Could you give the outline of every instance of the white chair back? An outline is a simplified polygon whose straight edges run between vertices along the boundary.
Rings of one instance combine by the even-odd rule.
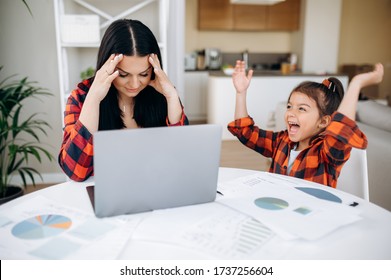
[[[367,164],[367,154],[366,150],[352,148],[351,154],[349,159],[342,168],[341,173],[338,179],[337,184],[337,189],[344,191],[362,198],[369,201],[368,171]]]

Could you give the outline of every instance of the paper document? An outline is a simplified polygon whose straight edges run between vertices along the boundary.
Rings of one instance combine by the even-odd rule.
[[[0,211],[0,259],[113,259],[117,258],[140,220],[140,217],[134,216],[129,217],[123,216],[98,220],[93,214],[80,211],[41,196],[37,196],[31,199],[11,208]]]
[[[282,176],[274,176],[265,172],[261,172],[256,174],[240,178],[221,184],[218,189],[225,195],[218,202],[242,212],[261,222],[285,239],[301,238],[309,240],[314,240],[322,237],[345,225],[355,222],[361,219],[359,210],[349,206],[345,202],[345,198],[341,198],[327,191],[327,187],[318,187],[308,183],[303,180],[291,180]]]
[[[132,238],[135,240],[141,240],[172,244],[193,250],[199,252],[203,252],[207,258],[231,259],[258,259],[281,258],[290,246],[285,244],[284,247],[280,247],[281,240],[273,231],[263,224],[249,216],[227,207],[216,202],[170,209],[153,211],[153,213],[141,222]]]

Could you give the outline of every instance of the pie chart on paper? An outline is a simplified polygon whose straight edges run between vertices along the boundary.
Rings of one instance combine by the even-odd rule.
[[[40,239],[55,236],[67,230],[72,225],[72,221],[68,217],[60,215],[39,215],[22,221],[15,225],[12,229],[12,234],[16,237],[22,239]]]
[[[297,189],[320,199],[336,202],[338,203],[342,203],[342,200],[337,196],[327,191],[320,189],[313,188],[307,187],[296,187],[296,189]]]
[[[289,206],[289,203],[286,201],[278,198],[270,197],[260,197],[262,198],[258,198],[254,201],[255,205],[261,208],[269,210],[280,210],[284,209]]]

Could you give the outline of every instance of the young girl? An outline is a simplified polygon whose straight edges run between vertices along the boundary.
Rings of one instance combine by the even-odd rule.
[[[253,73],[251,69],[246,76],[244,61],[237,61],[233,76],[233,81],[236,92],[235,120],[228,124],[228,130],[234,135],[245,145],[263,155],[272,159],[269,171],[275,173],[293,176],[336,188],[337,180],[343,165],[349,158],[352,147],[363,149],[367,148],[367,138],[360,130],[355,122],[355,115],[359,92],[363,87],[381,82],[384,70],[382,64],[376,64],[375,69],[371,72],[356,75],[351,81],[345,95],[341,82],[335,78],[326,79],[322,83],[310,82],[303,82],[294,89],[289,96],[285,116],[286,131],[276,132],[263,130],[254,125],[253,119],[248,115],[246,103],[246,95]]]
[[[65,126],[63,140],[58,158],[60,166],[68,177],[76,181],[83,181],[93,175],[93,134],[99,130],[105,130],[180,125],[185,125],[189,123],[186,117],[177,92],[162,68],[160,49],[155,37],[149,28],[138,20],[121,19],[115,21],[109,26],[104,35],[99,49],[95,76],[80,83],[76,89],[72,91],[68,99],[64,115]]]

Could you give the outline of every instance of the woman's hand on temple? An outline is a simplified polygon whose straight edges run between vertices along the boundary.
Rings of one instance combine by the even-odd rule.
[[[166,99],[169,99],[173,97],[177,98],[178,96],[176,89],[168,78],[166,74],[162,69],[160,65],[160,62],[157,55],[155,54],[151,54],[148,59],[153,68],[153,70],[155,74],[155,79],[150,81],[149,85],[155,88],[155,89],[166,97]]]
[[[91,86],[90,92],[100,101],[104,99],[108,92],[114,79],[118,77],[119,74],[116,68],[119,62],[123,59],[123,55],[121,54],[116,55],[112,54],[102,67],[96,72],[94,80]]]

